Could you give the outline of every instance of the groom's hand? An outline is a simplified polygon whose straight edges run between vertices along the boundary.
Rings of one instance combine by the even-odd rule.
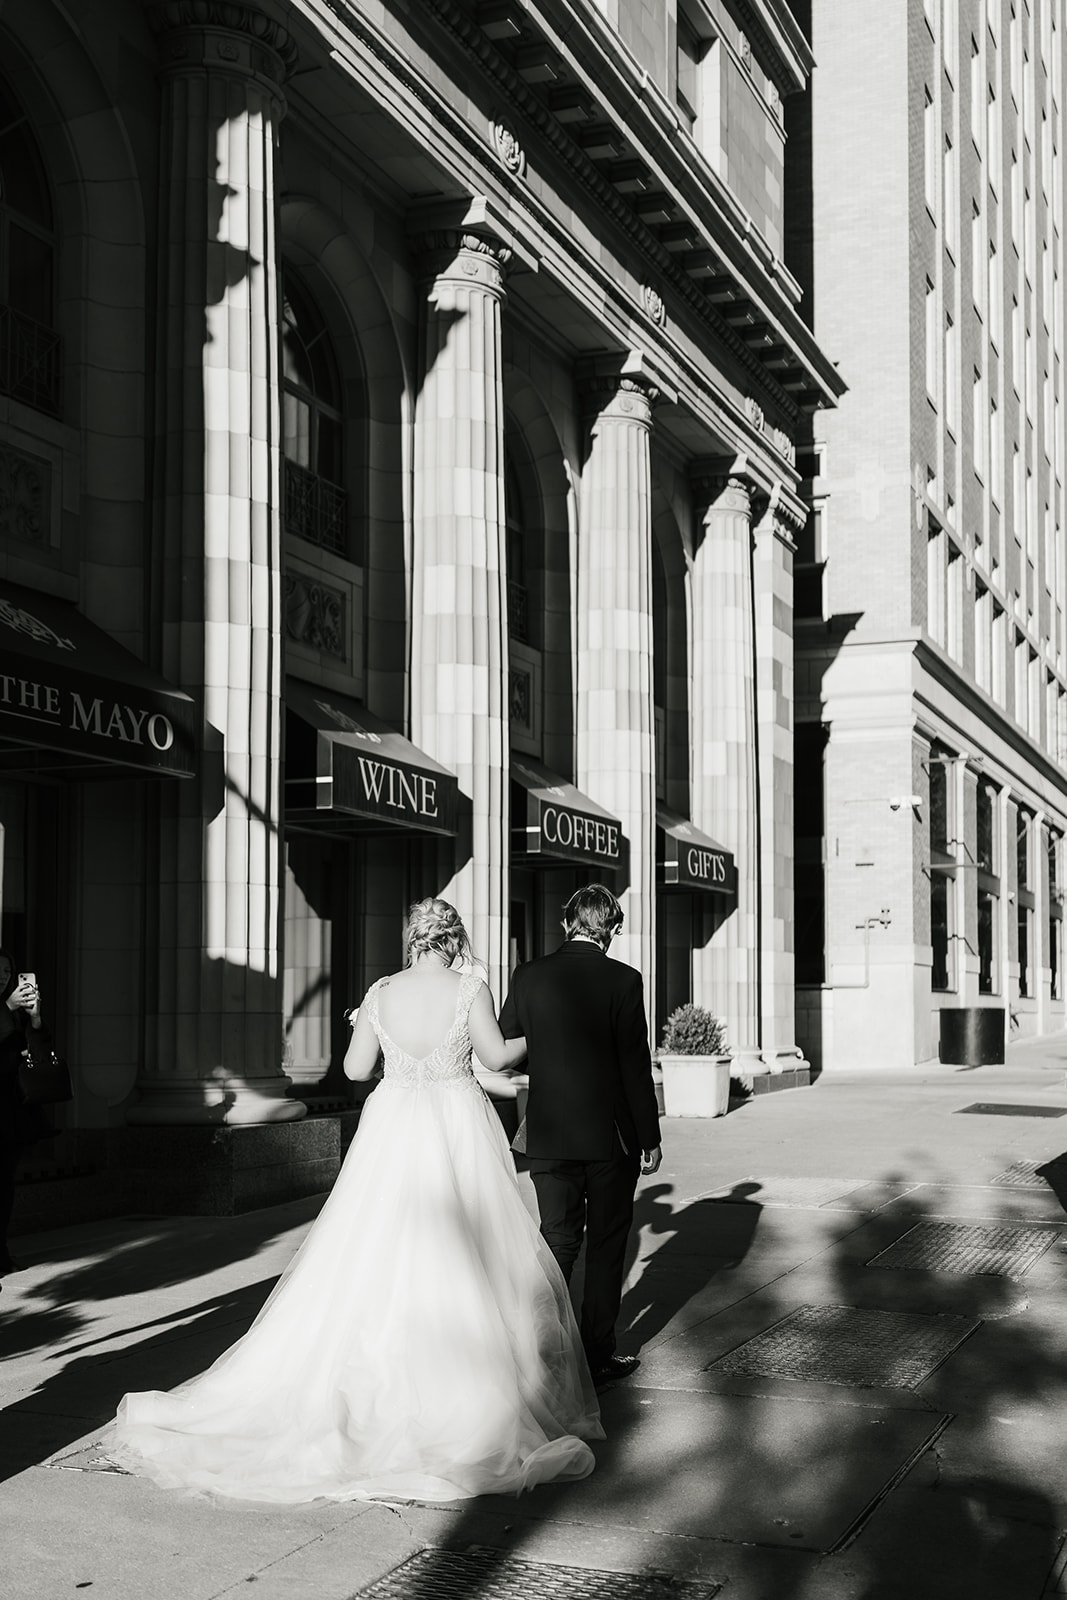
[[[642,1175],[652,1175],[659,1169],[662,1159],[662,1151],[660,1146],[648,1151],[642,1151],[642,1155],[640,1171]]]

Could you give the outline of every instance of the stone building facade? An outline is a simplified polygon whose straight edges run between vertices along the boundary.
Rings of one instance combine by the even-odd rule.
[[[498,998],[514,963],[555,945],[562,901],[591,878],[615,883],[627,914],[618,954],[645,972],[654,1023],[689,997],[719,1011],[746,1069],[761,1075],[794,1068],[792,906],[792,596],[794,539],[805,522],[795,451],[803,420],[842,389],[798,311],[800,288],[784,264],[785,102],[805,89],[811,54],[785,0],[427,1],[420,6],[268,0],[47,0],[0,15],[0,591],[3,939],[37,975],[78,1092],[32,1172],[111,1182],[111,1202],[237,1208],[327,1182],[336,1162],[347,1007],[401,959],[404,906],[434,892],[459,905]]]
[[[798,1035],[809,1056],[827,1066],[906,1064],[937,1058],[947,1022],[949,1060],[961,1011],[991,1010],[993,1043],[1003,1017],[1008,1039],[1064,1027],[1063,927],[1064,837],[1067,826],[1067,669],[1064,470],[1064,8],[1060,0],[929,0],[908,7],[812,0],[805,20],[818,67],[794,145],[811,149],[811,173],[792,238],[814,331],[850,386],[837,411],[820,414],[799,460],[815,510],[799,546],[797,574],[797,797]]]

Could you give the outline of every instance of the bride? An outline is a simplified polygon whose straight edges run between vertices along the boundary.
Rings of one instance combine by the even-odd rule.
[[[544,1480],[583,1477],[595,1466],[588,1439],[605,1437],[564,1279],[520,1196],[509,1146],[496,1113],[472,1071],[472,1048],[499,1086],[515,1089],[507,1073],[525,1054],[524,1040],[503,1041],[486,984],[455,966],[472,962],[469,938],[456,910],[442,899],[426,899],[409,911],[406,968],[371,985],[354,1019],[344,1070],[351,1079],[370,1079],[382,1052],[385,1078],[369,1098],[334,1188],[310,1231],[248,1332],[205,1372],[171,1391],[125,1395],[107,1451],[116,1463],[165,1485],[275,1503],[382,1498],[442,1501],[489,1493],[518,1492]]]

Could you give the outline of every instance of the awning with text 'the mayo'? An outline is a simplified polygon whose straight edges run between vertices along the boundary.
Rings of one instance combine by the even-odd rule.
[[[290,678],[286,680],[285,818],[288,825],[341,834],[389,832],[398,827],[425,833],[454,836],[458,829],[459,793],[457,777],[352,698]]]
[[[627,846],[619,820],[572,784],[526,755],[512,757],[510,773],[521,792],[512,801],[512,855],[516,864],[551,866],[563,862],[613,870],[624,866]]]
[[[122,771],[129,777],[193,776],[199,724],[195,701],[149,668],[68,602],[5,582],[0,585],[0,774],[31,777],[115,777]]]

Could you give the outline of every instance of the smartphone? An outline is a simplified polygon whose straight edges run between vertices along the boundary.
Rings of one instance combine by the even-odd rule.
[[[19,972],[18,979],[19,984],[29,984],[35,987],[37,982],[35,973],[31,972]]]

